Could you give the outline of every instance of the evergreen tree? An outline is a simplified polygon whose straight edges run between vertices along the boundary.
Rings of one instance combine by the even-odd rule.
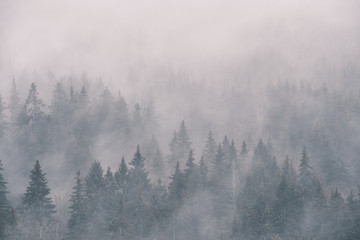
[[[133,209],[129,216],[129,222],[134,232],[136,237],[142,238],[148,235],[150,229],[151,223],[149,217],[149,209],[151,190],[151,186],[150,182],[148,178],[148,174],[145,170],[145,159],[142,155],[140,151],[139,145],[137,145],[137,149],[132,160],[129,164],[133,167],[129,170],[128,177],[129,175],[128,187],[129,185],[128,200],[128,209]]]
[[[49,106],[50,110],[52,133],[53,144],[55,145],[56,149],[60,151],[64,146],[68,132],[67,133],[71,120],[72,122],[72,117],[70,111],[69,99],[61,82],[58,82],[53,93],[53,96],[50,107]]]
[[[103,170],[101,166],[100,162],[96,161],[90,166],[89,172],[85,178],[84,187],[85,185],[85,198],[86,212],[89,225],[89,230],[88,239],[98,239],[105,234],[106,230],[106,226],[104,222],[103,209],[102,203],[105,191],[105,184],[103,174]]]
[[[328,222],[327,226],[327,230],[325,234],[328,239],[346,239],[346,229],[344,224],[345,222],[345,203],[344,199],[336,187],[336,190],[331,192],[330,198],[329,199],[329,203],[327,216],[326,221]]]
[[[6,187],[7,183],[4,178],[2,172],[3,171],[1,159],[0,162],[0,239],[6,239],[7,234],[6,232],[7,226],[8,226],[15,222],[12,216],[12,209],[10,203],[7,198],[6,195],[8,192]]]
[[[38,124],[41,119],[45,116],[43,109],[45,105],[42,100],[38,97],[39,94],[37,90],[37,86],[33,82],[29,90],[29,93],[24,106],[23,107],[20,113],[18,121],[22,124],[31,126],[35,124]]]
[[[14,125],[16,123],[18,115],[20,110],[20,106],[18,93],[16,85],[15,79],[13,79],[12,84],[10,99],[10,101],[9,108],[11,116],[11,123]]]
[[[203,152],[204,161],[209,162],[213,162],[215,158],[217,146],[215,140],[212,135],[212,133],[213,132],[209,131],[207,139],[205,146],[205,148]]]
[[[8,122],[7,124],[6,117],[4,112],[5,108],[5,105],[2,99],[2,97],[0,94],[0,139],[3,139],[5,136],[7,128]]]
[[[179,158],[179,146],[178,135],[176,131],[174,131],[172,140],[171,141],[169,144],[171,155],[170,153],[169,159],[169,163],[170,165],[174,162]]]
[[[206,164],[205,163],[203,156],[202,156],[200,160],[198,174],[198,183],[201,189],[203,189],[207,186],[207,182],[208,168]]]
[[[63,123],[69,117],[68,113],[69,109],[69,100],[64,88],[61,82],[58,82],[55,87],[50,107],[50,114],[53,120],[54,121],[58,124]]]
[[[178,133],[178,137],[179,145],[181,156],[180,156],[181,158],[185,157],[190,150],[191,148],[191,142],[189,141],[189,137],[187,131],[187,126],[186,128],[185,123],[184,119],[181,123]]]
[[[118,170],[115,173],[115,179],[119,187],[123,192],[126,191],[126,187],[128,178],[128,169],[126,164],[125,161],[124,156],[121,161],[121,163]]]
[[[275,222],[274,226],[278,234],[284,238],[287,239],[295,238],[299,233],[300,231],[300,221],[302,218],[302,210],[303,212],[301,197],[300,193],[297,186],[296,179],[296,173],[287,156],[283,163],[282,172],[282,177],[276,193],[276,198],[274,206],[274,220]]]
[[[171,215],[168,213],[170,213],[168,204],[167,199],[168,201],[168,195],[165,186],[164,187],[160,179],[158,179],[157,183],[153,188],[151,196],[151,211],[150,215],[151,215],[150,219],[152,220],[154,227],[152,238],[157,239],[165,239],[166,228],[166,224],[167,218]]]
[[[123,96],[120,95],[120,92],[115,102],[113,117],[112,123],[111,126],[113,126],[113,131],[115,131],[120,139],[126,143],[130,133],[130,121],[127,103],[126,102]]]
[[[87,220],[85,203],[84,188],[82,180],[80,177],[80,171],[77,171],[75,178],[75,186],[73,187],[73,191],[70,197],[71,204],[69,214],[70,212],[70,218],[67,225],[68,227],[67,239],[72,240],[82,239],[86,239],[87,229]]]
[[[302,151],[300,160],[299,177],[299,185],[301,193],[304,203],[308,203],[310,201],[314,200],[316,192],[316,180],[311,171],[312,167],[310,165],[308,156],[305,146]]]
[[[175,130],[173,136],[172,140],[169,145],[170,147],[170,151],[171,153],[169,157],[169,163],[170,165],[174,163],[176,161],[185,161],[188,153],[190,152],[191,148],[191,143],[189,140],[189,138],[184,120],[183,120],[177,133]]]
[[[175,170],[171,177],[170,176],[171,181],[168,188],[169,188],[169,196],[171,204],[172,209],[174,210],[180,207],[182,204],[184,200],[185,194],[185,186],[184,173],[181,171],[180,166],[178,161],[176,164]]]
[[[193,154],[194,156],[193,150],[190,150],[189,156],[187,161],[185,165],[186,165],[186,167],[184,173],[186,188],[186,192],[187,194],[192,195],[195,193],[197,184],[196,173],[196,166],[194,162],[194,159],[195,161]]]
[[[54,205],[51,197],[49,197],[50,189],[47,185],[47,180],[45,176],[46,174],[42,172],[42,170],[38,159],[35,164],[33,169],[31,170],[29,186],[27,188],[25,193],[22,198],[22,203],[24,211],[34,215],[34,219],[41,222],[43,219],[47,219],[51,217],[55,212],[55,205]]]
[[[240,154],[242,157],[246,157],[249,151],[247,145],[245,141],[243,141],[241,150]]]
[[[25,103],[22,107],[18,115],[17,122],[16,141],[19,147],[20,145],[24,155],[28,156],[28,160],[33,159],[43,153],[48,149],[50,141],[49,142],[48,125],[48,119],[43,109],[44,109],[45,105],[39,97],[38,95],[37,86],[32,82],[29,92],[28,96]]]
[[[328,142],[326,141],[324,144],[324,148],[323,152],[324,152],[320,162],[320,166],[323,173],[325,173],[326,177],[326,181],[329,183],[337,181],[347,181],[348,179],[348,172],[342,159],[335,155]]]
[[[129,170],[129,184],[132,186],[129,188],[136,192],[141,191],[143,195],[150,193],[151,187],[150,182],[148,178],[148,174],[145,169],[145,159],[141,154],[139,145],[137,145],[137,149],[132,160],[129,164],[133,167]]]

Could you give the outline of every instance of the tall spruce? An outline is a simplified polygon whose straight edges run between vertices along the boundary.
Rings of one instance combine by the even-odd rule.
[[[22,198],[23,211],[34,214],[35,220],[40,221],[40,223],[43,219],[50,218],[55,212],[55,206],[53,203],[52,199],[49,195],[50,193],[50,189],[47,185],[47,180],[45,176],[46,175],[42,170],[38,159],[35,164],[33,169],[31,170],[29,186],[27,188],[25,193]]]
[[[7,183],[4,178],[2,173],[3,171],[2,162],[0,159],[0,239],[6,239],[6,235],[7,235],[6,231],[7,227],[8,226],[12,224],[14,220],[12,216],[12,209],[9,201],[6,196],[8,192],[6,187]]]
[[[68,227],[67,239],[71,240],[75,240],[80,239],[78,240],[86,239],[87,229],[87,220],[85,203],[84,188],[83,182],[80,176],[80,171],[77,171],[75,178],[75,186],[73,187],[73,191],[70,197],[70,202],[71,204],[69,214],[70,212],[70,218],[67,225]]]

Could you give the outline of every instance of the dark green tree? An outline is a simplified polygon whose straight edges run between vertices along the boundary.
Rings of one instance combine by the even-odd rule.
[[[42,170],[38,159],[35,164],[33,169],[31,170],[29,186],[27,188],[25,193],[22,198],[23,211],[33,214],[35,220],[40,222],[45,219],[49,219],[55,212],[55,205],[54,205],[51,197],[49,197],[50,189],[47,185],[47,180],[45,176],[46,174],[42,172]]]

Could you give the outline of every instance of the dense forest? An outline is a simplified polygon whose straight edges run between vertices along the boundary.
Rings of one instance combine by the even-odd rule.
[[[228,126],[217,126],[216,121],[205,121],[206,116],[198,106],[185,118],[176,120],[177,126],[170,135],[164,137],[163,125],[156,112],[157,98],[130,105],[122,94],[100,84],[95,84],[84,74],[77,79],[60,80],[54,87],[49,104],[42,100],[36,82],[30,84],[27,94],[20,94],[14,79],[9,100],[0,99],[0,133],[2,162],[0,166],[0,239],[209,239],[360,239],[360,193],[358,188],[360,168],[360,94],[356,91],[346,93],[324,84],[316,88],[304,83],[277,82],[263,87],[264,99],[259,105],[249,90],[232,90],[224,101],[230,113]],[[186,97],[207,87],[200,84],[180,85]],[[200,98],[188,98],[195,107],[202,102]],[[263,116],[255,116],[261,104]],[[213,97],[212,93],[203,91],[202,96]],[[354,72],[349,82],[357,80]],[[245,109],[247,114],[235,115]]]

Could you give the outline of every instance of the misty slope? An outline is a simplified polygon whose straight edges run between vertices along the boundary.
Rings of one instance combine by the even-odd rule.
[[[93,84],[84,73],[78,80],[72,79],[73,86],[64,79],[56,84],[49,104],[42,101],[36,84],[32,83],[26,96],[19,95],[14,80],[8,105],[1,99],[1,153],[5,169],[1,171],[3,215],[1,233],[7,239],[18,238],[31,239],[36,236],[42,239],[112,239],[116,238],[135,239],[171,238],[182,239],[257,239],[261,238],[294,239],[308,238],[321,239],[352,239],[357,235],[360,207],[359,199],[353,191],[359,180],[358,148],[360,129],[355,123],[359,121],[360,97],[356,91],[342,94],[342,90],[330,89],[325,85],[313,89],[310,84],[293,85],[287,82],[271,84],[261,89],[265,94],[260,100],[248,85],[248,92],[229,91],[227,96],[215,98],[211,91],[202,91],[201,97],[169,100],[175,103],[182,100],[185,106],[191,103],[198,111],[189,111],[185,121],[178,119],[178,125],[172,133],[167,131],[156,112],[159,96],[146,103],[145,107],[137,103],[129,107],[126,99],[119,93],[114,93],[99,82]],[[203,84],[181,85],[187,96],[205,89]],[[200,106],[207,97],[224,101],[211,106],[212,110],[206,114]],[[221,116],[226,126],[221,126],[214,113],[225,110],[229,111],[227,116]],[[29,186],[27,175],[32,168]],[[217,139],[221,133],[224,139]],[[75,176],[75,184],[70,176]]]

